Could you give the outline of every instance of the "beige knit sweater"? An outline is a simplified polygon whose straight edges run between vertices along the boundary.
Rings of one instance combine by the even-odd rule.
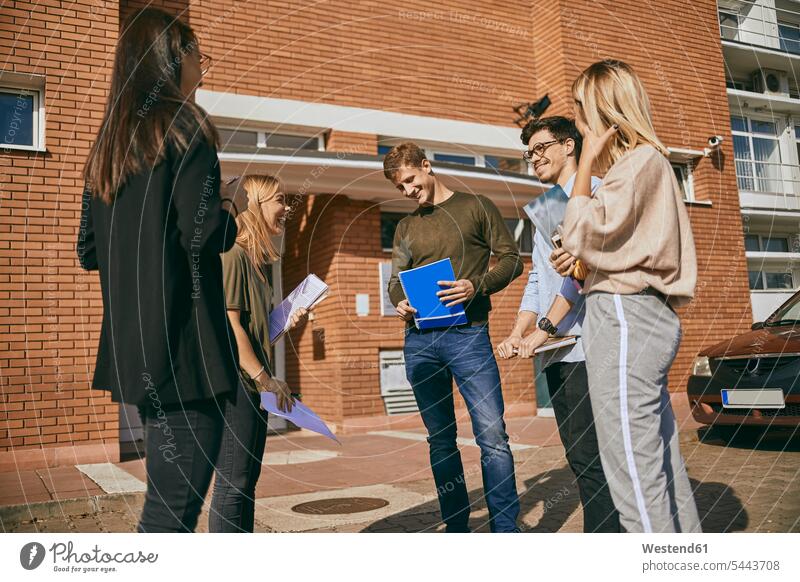
[[[601,185],[591,197],[573,195],[568,203],[563,226],[563,248],[583,261],[589,269],[583,292],[599,291],[622,294],[634,294],[649,286],[667,295],[671,305],[678,306],[689,302],[693,296],[697,277],[696,253],[689,218],[673,171],[667,159],[651,145],[641,145],[624,155],[609,169]]]

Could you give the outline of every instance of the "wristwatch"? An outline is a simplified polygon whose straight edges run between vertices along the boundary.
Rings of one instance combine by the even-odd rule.
[[[538,321],[538,328],[548,333],[548,335],[555,335],[558,330],[547,317],[544,317]]]

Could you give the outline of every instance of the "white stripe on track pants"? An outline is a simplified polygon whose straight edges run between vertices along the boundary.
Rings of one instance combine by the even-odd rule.
[[[681,333],[679,317],[660,298],[652,295],[619,295],[592,291],[587,297],[583,337],[592,407],[595,420],[601,459],[613,500],[620,514],[621,525],[629,532],[701,532],[700,522],[689,481],[679,449],[678,431],[667,388],[667,376],[680,344]]]

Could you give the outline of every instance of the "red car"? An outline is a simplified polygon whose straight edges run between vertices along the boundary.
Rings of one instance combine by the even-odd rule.
[[[773,313],[766,321],[753,324],[751,331],[702,350],[695,359],[692,372],[688,382],[687,392],[693,416],[698,422],[711,425],[778,426],[800,427],[800,292],[798,292]]]

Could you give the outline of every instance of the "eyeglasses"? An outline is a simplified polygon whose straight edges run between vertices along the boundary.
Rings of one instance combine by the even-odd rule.
[[[531,149],[523,152],[522,157],[526,162],[531,163],[534,155],[538,157],[542,157],[547,148],[552,145],[556,143],[561,143],[563,140],[553,140],[546,142],[539,142],[533,145]]]
[[[204,53],[200,52],[199,57],[200,66],[202,75],[205,76],[209,70],[212,64],[212,57]]]

